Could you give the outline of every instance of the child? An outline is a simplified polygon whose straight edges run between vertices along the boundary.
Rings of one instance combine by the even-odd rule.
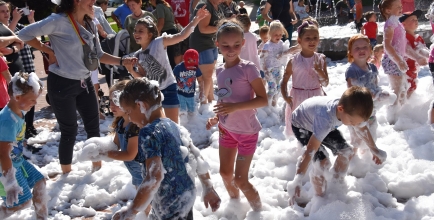
[[[14,75],[8,86],[8,93],[10,100],[6,107],[0,111],[0,163],[1,167],[0,182],[0,194],[4,201],[4,206],[0,206],[0,219],[4,219],[18,211],[27,208],[30,204],[32,199],[36,214],[37,219],[48,219],[46,185],[44,177],[33,165],[23,158],[23,145],[25,129],[24,118],[24,111],[29,111],[36,103],[38,97],[42,91],[42,85],[35,73],[28,74],[21,72]],[[33,187],[33,195],[31,190]]]
[[[140,18],[137,22],[134,31],[134,37],[136,41],[141,47],[141,49],[135,52],[134,56],[138,58],[138,71],[134,70],[133,65],[126,65],[127,70],[135,77],[141,77],[145,76],[151,80],[157,80],[159,83],[160,89],[164,95],[163,108],[168,118],[177,123],[178,123],[179,102],[176,90],[176,82],[167,54],[167,46],[173,45],[182,41],[190,35],[194,28],[208,13],[204,6],[203,8],[199,9],[194,19],[179,33],[171,36],[164,34],[159,37],[157,26],[151,17]]]
[[[259,194],[255,188],[249,181],[249,168],[255,151],[259,133],[261,126],[257,118],[255,109],[267,105],[267,97],[264,86],[262,82],[258,68],[252,63],[240,58],[241,47],[244,43],[244,31],[240,24],[235,21],[223,21],[216,32],[216,44],[224,58],[226,63],[220,65],[216,71],[218,89],[217,94],[218,98],[218,102],[214,109],[216,116],[208,120],[206,127],[208,130],[218,123],[219,133],[219,140],[220,174],[231,199],[240,199],[240,189],[247,199],[253,211],[260,211],[262,206]],[[234,173],[234,163],[236,164]]]
[[[257,15],[255,23],[257,23],[259,27],[260,28],[264,26],[265,25],[267,25],[267,22],[262,15],[262,11],[263,11],[265,7],[263,6],[261,6],[259,10],[261,12],[259,13],[261,14]]]
[[[309,17],[308,12],[309,12],[309,8],[308,6],[304,4],[304,0],[299,0],[297,4],[294,5],[294,11],[298,16],[299,14],[299,20],[303,20]]]
[[[150,219],[191,219],[193,215],[192,209],[196,192],[194,181],[187,173],[186,164],[187,163],[181,152],[181,147],[182,143],[179,129],[176,123],[165,117],[161,105],[163,96],[158,87],[157,83],[150,81],[146,78],[130,80],[119,97],[119,103],[123,111],[125,111],[131,121],[140,128],[138,143],[139,149],[135,160],[143,164],[146,174],[142,184],[139,186],[137,194],[130,206],[123,208],[114,215],[112,219],[133,219],[137,213],[144,210],[152,201],[152,210]],[[209,184],[204,189],[207,193],[204,199],[205,206],[210,205],[214,212],[218,207],[221,200]],[[209,174],[199,175],[203,184],[209,183]]]
[[[357,32],[360,33],[361,29],[363,26],[363,11],[362,0],[355,0],[355,4],[353,10],[356,14],[355,20],[355,24]]]
[[[434,2],[432,3],[431,3],[429,8],[427,12],[427,14],[425,14],[425,16],[430,22],[432,30],[433,35],[434,33]],[[433,85],[434,83],[434,44],[431,44],[430,48],[429,63],[430,72],[431,72],[433,80]],[[431,38],[431,41],[433,41],[433,38]]]
[[[288,36],[287,32],[283,25],[280,21],[273,21],[270,25],[269,35],[270,39],[265,43],[260,55],[261,63],[261,68],[265,73],[265,79],[267,83],[268,87],[268,99],[273,107],[276,106],[279,90],[280,92],[280,82],[282,78],[282,61],[284,61],[283,57],[281,56],[284,51],[283,42],[281,39],[284,34]]]
[[[292,127],[294,134],[297,139],[306,149],[299,162],[297,163],[296,174],[292,182],[288,182],[287,189],[290,196],[289,203],[291,205],[295,204],[295,198],[300,196],[300,191],[302,184],[302,180],[312,160],[313,164],[310,174],[310,180],[315,190],[316,196],[323,196],[326,188],[326,184],[325,174],[331,165],[328,158],[328,154],[324,146],[330,149],[337,158],[334,164],[333,172],[333,176],[337,183],[343,183],[353,151],[337,128],[343,124],[349,126],[358,126],[369,119],[372,113],[373,107],[373,103],[371,93],[367,88],[354,86],[345,91],[340,99],[328,97],[312,97],[303,102],[292,114]],[[379,150],[379,152],[374,158],[376,163],[380,164],[384,162],[387,156],[385,152]],[[367,132],[364,141],[370,146],[375,145],[369,132]]]
[[[373,56],[371,58],[370,63],[374,64],[376,66],[377,70],[379,70],[381,66],[381,62],[384,52],[383,44],[378,44],[373,47]]]
[[[199,59],[199,55],[197,51],[193,49],[188,49],[184,54],[184,61],[178,64],[173,71],[177,82],[178,100],[179,98],[181,112],[188,112],[188,115],[193,116],[196,109],[196,104],[194,96],[196,89],[196,80],[198,81],[199,87],[199,100],[201,101],[205,98],[203,94],[203,84],[202,73],[198,67]]]
[[[0,81],[0,110],[1,110],[6,106],[10,99],[8,95],[6,95],[8,90],[7,88],[9,83],[10,82],[12,77],[8,69],[5,59],[1,53],[0,56]]]
[[[327,64],[325,61],[325,56],[315,52],[319,43],[319,34],[318,27],[310,21],[304,21],[298,28],[298,44],[301,45],[301,52],[295,54],[295,55],[288,63],[282,80],[281,87],[282,96],[286,103],[285,120],[286,128],[285,133],[289,136],[292,132],[291,126],[292,110],[296,109],[304,100],[314,96],[321,96],[325,95],[321,86],[328,86],[328,81]],[[292,88],[288,97],[287,83],[291,77],[293,77],[292,82]]]
[[[269,27],[267,26],[263,26],[259,28],[259,34],[261,41],[261,42],[258,47],[258,56],[261,53],[265,44],[269,39]],[[263,66],[259,67],[259,68],[263,68],[261,67]]]
[[[417,86],[417,79],[419,68],[419,66],[423,66],[428,64],[429,50],[426,46],[424,41],[422,37],[415,33],[418,27],[418,18],[423,12],[417,9],[416,11],[404,13],[399,19],[405,29],[407,42],[406,49],[406,54],[405,58],[408,68],[406,73],[408,82],[410,86],[407,91],[407,100],[415,90]]]
[[[374,64],[367,62],[370,57],[371,52],[370,41],[365,35],[360,34],[350,37],[348,45],[348,60],[351,64],[346,71],[345,76],[347,83],[347,87],[358,86],[367,88],[371,93],[374,103],[374,109],[366,124],[362,127],[359,126],[349,127],[351,138],[351,142],[354,148],[354,152],[356,153],[363,139],[359,134],[364,134],[360,131],[369,131],[374,141],[376,140],[376,131],[378,126],[375,114],[376,113],[376,109],[380,107],[380,102],[389,98],[389,94],[387,91],[383,91],[378,85],[378,71]],[[375,145],[367,145],[370,147],[376,147],[370,149],[375,159],[378,149]]]
[[[390,124],[395,124],[397,117],[397,113],[404,102],[406,97],[406,78],[405,73],[407,72],[408,68],[407,64],[404,59],[406,48],[406,43],[405,29],[399,21],[399,17],[402,13],[402,6],[400,0],[384,0],[378,5],[382,16],[386,21],[384,25],[384,38],[383,42],[385,53],[382,60],[382,66],[385,72],[389,77],[389,84],[397,97],[396,101],[392,105],[388,107],[387,114],[387,119]]]
[[[251,22],[249,16],[245,14],[237,15],[237,19],[242,26],[244,31],[244,44],[242,48],[241,49],[240,58],[244,60],[250,61],[254,63],[259,70],[260,67],[260,62],[258,54],[257,43],[257,39],[256,35],[255,35],[248,30],[250,30]]]
[[[377,18],[377,16],[375,12],[374,11],[370,11],[365,13],[365,17],[367,21],[363,26],[361,30],[361,33],[365,35],[369,38],[371,46],[371,47],[375,47],[375,46],[377,43],[377,39],[378,27],[376,22]]]
[[[240,14],[244,14],[248,15],[248,13],[246,9],[247,8],[244,8],[245,3],[243,2],[245,1],[240,1],[239,4],[239,9],[238,9]]]

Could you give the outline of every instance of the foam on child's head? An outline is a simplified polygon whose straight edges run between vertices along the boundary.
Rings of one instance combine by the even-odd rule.
[[[123,105],[127,105],[131,106],[137,103],[142,102],[146,102],[150,106],[158,105],[156,106],[160,107],[164,98],[162,94],[159,89],[159,83],[154,80],[149,80],[145,77],[139,78],[134,79],[127,83],[123,91],[120,95],[119,99],[119,103],[123,106]]]
[[[31,91],[37,95],[41,92],[43,88],[43,84],[42,83],[34,72],[30,73],[30,74],[22,72],[17,72],[12,78],[12,79],[8,86],[8,93],[11,97],[15,97],[20,95],[24,95]]]
[[[233,33],[240,33],[243,39],[244,37],[244,29],[240,23],[236,20],[226,20],[228,19],[221,21],[218,26],[218,29],[216,33],[216,41],[218,41],[220,37],[224,34]]]

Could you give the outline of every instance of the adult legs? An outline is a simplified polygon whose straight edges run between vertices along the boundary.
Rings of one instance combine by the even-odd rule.
[[[203,104],[210,103],[214,100],[213,83],[213,79],[212,79],[215,68],[216,61],[215,61],[211,64],[205,64],[199,65],[199,69],[200,69],[202,73],[202,77],[204,82],[204,90],[203,88],[204,96],[208,99],[205,101],[201,103]]]

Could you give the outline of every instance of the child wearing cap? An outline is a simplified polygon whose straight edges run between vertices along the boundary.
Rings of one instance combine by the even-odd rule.
[[[197,51],[193,49],[188,49],[184,54],[184,61],[178,64],[173,70],[177,83],[178,98],[180,103],[180,110],[181,114],[187,111],[190,116],[194,114],[196,107],[194,97],[196,89],[196,80],[198,81],[199,87],[199,99],[201,102],[204,97],[203,94],[203,83],[202,74],[198,66],[199,59],[199,55]]]
[[[416,88],[417,77],[420,64],[421,66],[428,64],[429,51],[425,44],[423,38],[417,34],[415,32],[418,27],[418,18],[423,12],[417,9],[416,11],[404,13],[399,19],[403,26],[406,32],[406,36],[407,42],[405,59],[408,66],[408,69],[406,73],[408,82],[410,86],[407,91],[407,98],[409,98],[412,94]]]

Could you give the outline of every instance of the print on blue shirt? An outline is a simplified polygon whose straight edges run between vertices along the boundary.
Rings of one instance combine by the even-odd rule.
[[[178,94],[183,96],[186,97],[194,97],[196,86],[196,78],[202,76],[202,74],[198,67],[196,70],[189,70],[185,67],[184,62],[182,62],[176,66],[173,71],[176,79],[177,81],[177,86]]]

